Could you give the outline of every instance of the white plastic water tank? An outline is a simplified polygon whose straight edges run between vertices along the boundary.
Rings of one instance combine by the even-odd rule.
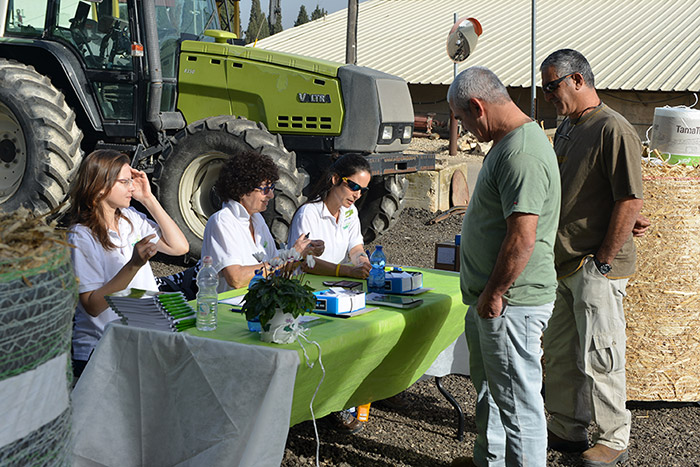
[[[683,107],[667,107],[655,108],[651,139],[651,149],[657,149],[669,163],[678,163],[690,165],[700,165],[700,110]]]

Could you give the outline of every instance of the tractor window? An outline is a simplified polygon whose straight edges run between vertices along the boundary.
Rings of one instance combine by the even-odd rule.
[[[6,21],[6,32],[14,34],[34,36],[40,36],[44,30],[46,17],[47,5],[47,0],[34,0],[22,2],[8,2],[8,7]]]
[[[100,82],[94,81],[93,85],[100,107],[106,120],[133,120],[133,109],[134,89],[131,84],[111,83]]]
[[[179,51],[179,44],[181,40],[213,40],[203,35],[205,29],[219,29],[219,22],[218,11],[214,0],[155,0],[156,20],[161,59],[161,67],[164,80],[161,110],[166,111],[174,110],[176,94]]]
[[[159,36],[164,36],[161,40],[168,36],[172,36],[180,38],[184,35],[201,36],[204,30],[209,29],[216,29],[220,27],[219,24],[218,11],[214,0],[156,0],[156,15],[159,32]]]
[[[91,69],[133,70],[133,63],[130,53],[131,42],[128,19],[125,9],[121,11],[117,2],[105,1],[98,3],[90,3],[78,0],[62,0],[59,5],[58,16],[58,22],[54,35],[74,44],[83,57],[87,67]],[[117,8],[113,9],[116,4]]]

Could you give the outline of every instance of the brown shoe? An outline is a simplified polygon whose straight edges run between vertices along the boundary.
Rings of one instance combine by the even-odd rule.
[[[354,434],[360,432],[363,428],[363,422],[361,422],[347,410],[342,411],[333,413],[331,415],[335,422],[336,427],[340,432],[348,434]]]
[[[603,467],[608,466],[613,467],[620,463],[628,460],[628,453],[627,449],[620,450],[616,450],[602,444],[597,443],[591,448],[585,451],[582,455],[584,466],[589,467]]]
[[[589,446],[587,440],[575,441],[568,440],[560,437],[547,429],[548,443],[548,449],[560,452],[565,452],[567,453],[576,452],[580,453],[587,450]]]
[[[454,459],[450,465],[452,466],[450,467],[478,467],[474,462],[472,457],[459,457]]]

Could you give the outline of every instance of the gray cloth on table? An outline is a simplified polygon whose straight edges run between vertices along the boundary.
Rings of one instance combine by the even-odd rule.
[[[453,343],[440,353],[429,369],[425,373],[420,379],[423,380],[433,377],[440,377],[453,374],[469,375],[469,353],[465,335],[463,332]]]
[[[73,392],[74,465],[164,466],[199,465],[278,466],[282,461],[289,424],[293,391],[299,360],[297,351],[199,338],[185,334],[155,331],[110,324]]]

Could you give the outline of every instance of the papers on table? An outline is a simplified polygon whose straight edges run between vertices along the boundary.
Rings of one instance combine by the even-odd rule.
[[[433,290],[435,289],[431,288],[428,288],[422,287],[417,289],[416,289],[399,293],[390,292],[392,293],[390,294],[400,295],[404,295],[409,296],[421,294],[428,291]]]
[[[412,308],[418,306],[423,303],[422,299],[396,295],[373,293],[368,293],[366,297],[366,303],[371,304],[400,308]]]
[[[243,306],[245,302],[244,297],[246,295],[241,295],[237,296],[219,300],[219,303],[224,304],[225,304],[237,307],[241,307]]]
[[[104,297],[109,305],[121,318],[122,324],[150,329],[178,332],[195,326],[195,311],[186,301],[182,292],[167,293],[131,288]]]

